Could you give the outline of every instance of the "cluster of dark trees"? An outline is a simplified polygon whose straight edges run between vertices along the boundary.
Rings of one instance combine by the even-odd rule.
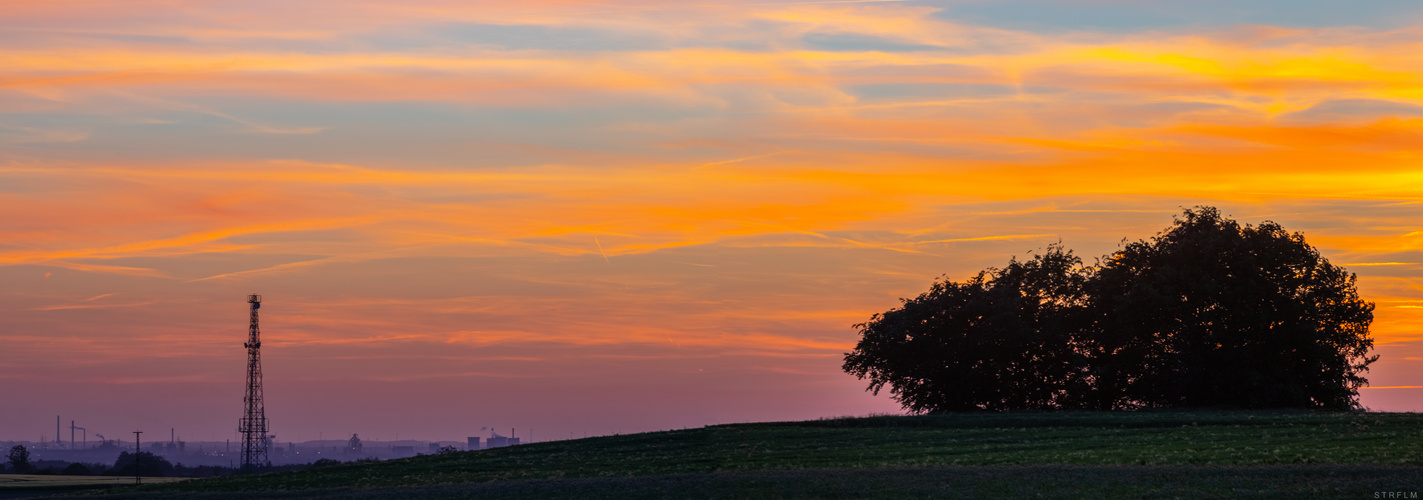
[[[28,449],[22,445],[15,445],[9,449],[6,455],[8,466],[0,466],[0,472],[27,474],[89,475],[163,477],[204,477],[236,475],[239,471],[235,468],[218,466],[186,466],[180,463],[174,464],[162,456],[147,452],[121,452],[113,464],[70,462],[59,460],[33,461]],[[326,466],[342,463],[331,459],[323,459],[311,464],[297,464],[263,467],[260,472],[300,470],[310,467]]]
[[[60,460],[31,460],[31,452],[24,445],[15,445],[8,450],[6,457],[8,464],[0,463],[0,473],[34,474],[86,475],[165,477],[205,477],[237,475],[241,469],[221,466],[186,466],[181,463],[175,464],[163,457],[146,451],[137,453],[121,452],[113,464],[71,462]],[[323,458],[307,464],[270,465],[259,467],[257,471],[262,473],[292,471],[333,466],[345,463],[334,459]],[[458,453],[457,447],[447,446],[439,449],[437,453],[442,455]],[[379,461],[374,458],[361,458],[353,463],[371,463]]]
[[[51,474],[74,475],[94,475],[109,469],[108,467],[98,463],[82,463],[57,460],[31,460],[31,455],[28,449],[22,445],[14,445],[6,452],[7,464],[0,464],[0,472],[20,474]]]
[[[1297,408],[1356,409],[1359,387],[1368,382],[1362,375],[1377,356],[1369,356],[1373,304],[1360,300],[1353,275],[1329,262],[1298,233],[1289,233],[1274,222],[1243,226],[1209,206],[1186,210],[1170,227],[1149,240],[1132,242],[1089,267],[1060,244],[1000,269],[988,269],[961,283],[942,278],[923,294],[856,326],[863,338],[845,358],[844,371],[870,382],[869,389],[876,394],[885,387],[906,409],[915,413],[982,410],[1123,409],[1174,407]]]
[[[125,476],[141,475],[148,477],[201,477],[233,474],[236,470],[227,467],[209,466],[187,467],[181,464],[175,465],[161,456],[148,452],[131,453],[122,451],[113,465],[55,460],[32,461],[30,452],[22,445],[16,445],[7,450],[8,472],[22,474],[98,475]]]

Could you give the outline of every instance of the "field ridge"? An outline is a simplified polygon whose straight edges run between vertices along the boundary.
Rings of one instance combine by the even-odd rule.
[[[699,474],[713,492],[732,487],[721,496],[742,497],[794,484],[833,484],[831,477],[861,477],[867,493],[887,491],[878,476],[929,474],[940,484],[958,477],[983,477],[978,486],[994,492],[994,484],[1034,483],[1030,476],[1012,480],[1013,471],[1078,470],[1085,478],[1136,477],[1141,488],[1175,488],[1160,471],[1199,476],[1208,486],[1202,493],[1243,486],[1285,484],[1271,478],[1336,478],[1318,484],[1316,490],[1294,492],[1306,496],[1370,487],[1418,489],[1423,463],[1423,413],[1178,411],[1174,412],[1074,412],[890,416],[718,425],[699,428],[537,443],[513,447],[242,477],[210,479],[143,487],[143,495],[244,494],[289,495],[404,496],[400,491],[457,492],[533,489],[576,484],[633,493],[629,485],[698,483]],[[751,491],[735,490],[748,482],[721,479],[739,474],[770,478]],[[1082,484],[1048,488],[1057,492],[1100,492],[1086,478]],[[1376,471],[1356,480],[1329,471]],[[812,489],[817,497],[845,495]],[[823,482],[803,479],[819,475]]]

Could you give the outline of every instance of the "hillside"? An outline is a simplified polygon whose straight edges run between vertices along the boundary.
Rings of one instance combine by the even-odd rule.
[[[507,496],[660,497],[669,494],[698,497],[793,497],[936,496],[954,492],[976,495],[1023,494],[1075,497],[1153,492],[1229,497],[1251,492],[1300,496],[1372,495],[1372,491],[1417,491],[1423,479],[1423,415],[1278,412],[1145,412],[1127,413],[964,414],[933,416],[855,418],[794,422],[723,425],[704,428],[540,443],[507,448],[226,479],[197,480],[111,492],[118,496],[223,497],[233,495],[354,498]]]

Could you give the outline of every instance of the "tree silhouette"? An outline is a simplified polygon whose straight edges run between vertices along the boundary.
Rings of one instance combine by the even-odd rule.
[[[1378,356],[1368,356],[1373,305],[1358,298],[1354,276],[1329,263],[1297,233],[1289,233],[1273,222],[1244,227],[1209,206],[1186,210],[1172,226],[1150,240],[1131,243],[1089,268],[1059,244],[1023,263],[1013,259],[1004,269],[989,269],[962,283],[945,279],[935,282],[929,291],[859,325],[862,340],[845,356],[844,371],[870,382],[869,389],[876,394],[885,387],[911,412],[1076,408],[1118,409],[1190,406],[1356,408],[1358,387],[1368,382],[1361,376]]]
[[[1080,308],[1082,283],[1081,260],[1057,245],[1023,263],[1013,259],[1004,269],[989,269],[962,283],[944,279],[936,282],[929,291],[895,309],[872,317],[870,321],[856,326],[863,336],[855,350],[845,356],[844,371],[871,381],[870,389],[877,394],[885,385],[905,408],[915,412],[1056,408],[1082,391],[1081,360],[1073,348],[1072,312]]]
[[[120,453],[112,469],[108,470],[109,475],[129,476],[138,475],[149,477],[159,477],[172,476],[175,467],[166,459],[149,452],[130,453],[125,451]]]
[[[1354,276],[1327,261],[1297,233],[1290,233],[1271,221],[1251,228],[1224,217],[1213,207],[1185,211],[1174,225],[1150,240],[1131,243],[1108,258],[1088,284],[1089,309],[1096,322],[1090,338],[1090,353],[1098,380],[1098,405],[1110,408],[1192,406],[1350,408],[1357,405],[1357,387],[1367,382],[1361,375],[1378,356],[1368,357],[1373,305],[1358,298]]]
[[[30,453],[27,448],[22,445],[14,445],[9,451],[7,455],[7,459],[16,472],[21,474],[31,472],[32,466],[29,461]]]

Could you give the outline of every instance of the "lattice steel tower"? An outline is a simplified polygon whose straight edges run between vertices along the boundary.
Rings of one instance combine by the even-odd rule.
[[[260,294],[249,294],[250,314],[249,339],[244,345],[247,349],[248,355],[246,393],[244,398],[245,408],[244,416],[239,420],[239,431],[242,435],[242,470],[248,473],[259,467],[270,465],[268,458],[268,423],[264,413],[261,364],[260,357],[260,335],[258,323],[258,312],[261,300]]]

